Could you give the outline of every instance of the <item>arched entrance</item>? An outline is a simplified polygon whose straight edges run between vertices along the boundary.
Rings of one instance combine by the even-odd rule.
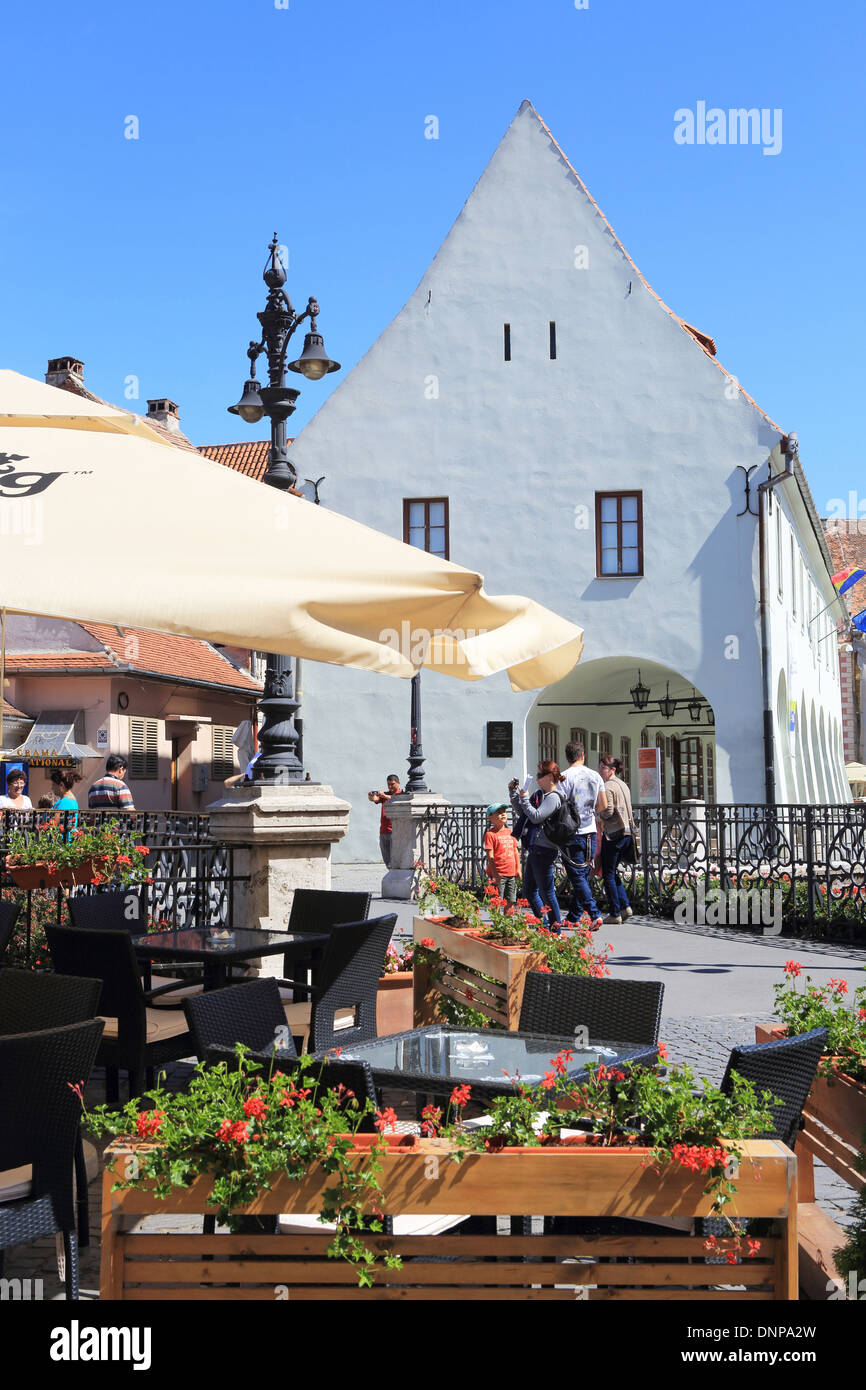
[[[526,733],[527,767],[536,758],[553,758],[564,766],[566,744],[570,741],[585,744],[587,762],[594,767],[602,753],[609,752],[622,760],[634,802],[662,800],[669,803],[689,799],[716,800],[716,752],[714,714],[707,698],[675,670],[635,657],[612,657],[580,662],[562,681],[540,692],[527,716]],[[641,796],[637,757],[640,746],[659,751],[660,786],[656,796]],[[637,708],[633,687],[639,700],[647,691],[645,708]],[[674,706],[667,718],[668,698]],[[644,779],[644,791],[652,784]]]

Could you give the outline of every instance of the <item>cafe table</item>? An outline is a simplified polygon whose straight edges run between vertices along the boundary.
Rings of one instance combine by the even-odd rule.
[[[551,1069],[551,1060],[564,1050],[573,1054],[565,1064],[568,1077],[578,1080],[600,1063],[610,1066],[651,1065],[657,1057],[657,1044],[628,1044],[610,1040],[590,1040],[587,1045],[576,1046],[574,1037],[553,1036],[487,1029],[468,1029],[445,1025],[429,1025],[341,1049],[341,1061],[365,1061],[371,1066],[375,1087],[445,1095],[456,1085],[469,1084],[473,1099],[486,1100],[512,1093],[515,1080],[528,1086],[537,1086]]]
[[[327,933],[291,933],[261,929],[237,928],[230,932],[220,928],[166,930],[142,936],[134,943],[138,958],[156,963],[171,962],[193,962],[201,966],[204,990],[219,989],[230,983],[232,966],[269,955],[308,956],[311,947],[325,944],[328,939]]]

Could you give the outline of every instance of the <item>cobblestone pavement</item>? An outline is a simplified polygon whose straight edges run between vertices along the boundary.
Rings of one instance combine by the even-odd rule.
[[[657,919],[636,917],[621,927],[608,927],[596,939],[613,944],[612,969],[635,978],[665,980],[665,996],[661,1032],[672,1062],[689,1062],[698,1074],[718,1083],[733,1045],[754,1042],[755,1023],[771,1022],[772,985],[781,979],[783,962],[793,955],[818,979],[842,973],[856,974],[866,962],[866,953],[862,949],[776,937],[759,937],[735,929],[680,927]],[[4,1277],[43,1280],[43,1298],[63,1298],[63,1286],[57,1278],[54,1238],[48,1238],[6,1252]],[[98,1297],[101,1173],[90,1183],[91,1245],[81,1252],[81,1298]],[[842,1226],[849,1221],[854,1192],[816,1161],[816,1199]],[[351,866],[335,867],[333,887],[369,887],[378,893],[382,866]],[[376,901],[372,909],[398,912],[397,934],[409,938],[414,910],[411,904]],[[169,1222],[156,1216],[148,1221],[147,1230],[197,1230],[196,1218],[177,1218]],[[177,1063],[169,1069],[168,1086],[182,1088],[190,1075],[192,1063]],[[97,1071],[88,1088],[89,1103],[99,1102],[104,1094],[101,1073]],[[410,1128],[411,1104],[401,1104],[401,1127]]]

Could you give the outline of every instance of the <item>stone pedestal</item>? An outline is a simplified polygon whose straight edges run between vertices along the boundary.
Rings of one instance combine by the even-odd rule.
[[[347,831],[351,804],[335,796],[331,786],[302,784],[275,786],[267,785],[236,788],[208,807],[211,837],[233,847],[235,879],[232,904],[233,926],[286,930],[295,888],[330,889],[331,880],[330,854],[332,845],[343,838]],[[282,956],[263,958],[262,973],[282,976]]]
[[[388,805],[388,815],[392,822],[391,866],[382,879],[381,892],[383,898],[408,901],[412,896],[416,862],[424,858],[421,831],[426,812],[432,807],[445,807],[449,804],[445,798],[435,793],[416,793],[412,795],[405,794],[392,798]]]

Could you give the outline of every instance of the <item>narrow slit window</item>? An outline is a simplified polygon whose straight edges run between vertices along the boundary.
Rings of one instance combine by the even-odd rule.
[[[504,361],[511,361],[511,331],[510,324],[506,323],[504,326]]]
[[[550,321],[549,326],[549,354],[551,360],[556,360],[557,355],[556,340],[556,325],[554,321]]]

